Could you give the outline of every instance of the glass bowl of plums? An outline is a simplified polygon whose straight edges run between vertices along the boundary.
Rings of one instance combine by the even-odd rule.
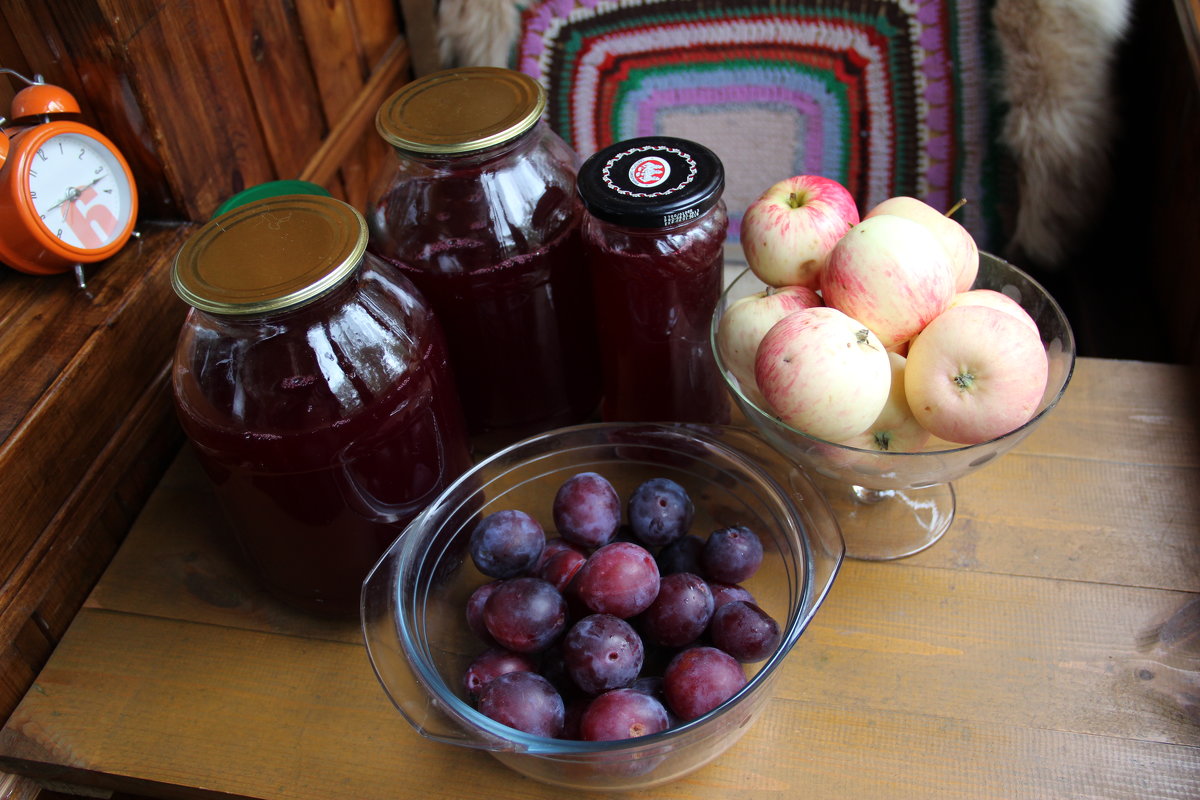
[[[734,745],[768,706],[785,666],[838,572],[845,551],[838,525],[823,495],[800,468],[747,430],[726,426],[595,423],[552,431],[515,444],[483,460],[443,492],[403,531],[364,581],[361,612],[367,650],[378,679],[400,714],[421,736],[489,754],[510,768],[537,781],[579,789],[629,790],[667,783],[704,766]]]

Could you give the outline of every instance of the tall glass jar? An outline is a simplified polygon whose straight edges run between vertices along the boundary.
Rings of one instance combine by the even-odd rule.
[[[602,417],[608,421],[669,421],[719,424],[729,420],[729,398],[709,344],[709,326],[723,286],[724,252],[728,221],[723,195],[724,173],[720,160],[711,150],[697,143],[672,137],[644,137],[616,143],[592,156],[579,168],[578,190],[589,213],[584,226],[585,253],[594,280],[596,313],[600,335],[603,382]]]
[[[178,255],[171,275],[175,290],[192,308],[181,330],[173,362],[172,387],[178,416],[253,569],[273,595],[304,609],[335,614],[356,612],[361,583],[373,563],[418,512],[470,464],[466,435],[440,326],[426,303],[407,279],[366,253],[366,220],[348,204],[326,196],[292,195],[251,202],[214,219],[189,238]]]
[[[579,234],[583,211],[574,188],[577,157],[542,119],[546,95],[535,79],[516,71],[492,68],[470,68],[438,72],[409,83],[383,103],[377,114],[377,131],[393,146],[394,162],[375,188],[368,212],[371,251],[399,267],[430,301],[444,326],[470,432],[479,440],[501,445],[531,433],[584,420],[595,412],[599,398],[595,325]]]

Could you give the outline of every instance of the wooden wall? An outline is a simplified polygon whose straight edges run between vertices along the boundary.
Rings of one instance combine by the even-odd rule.
[[[254,184],[278,178],[306,178],[361,208],[387,148],[374,130],[373,115],[384,98],[412,76],[398,0],[0,0],[0,64],[30,76],[36,73],[76,94],[84,121],[107,133],[130,160],[139,187],[139,236],[109,261],[90,268],[86,289],[79,288],[70,274],[36,278],[0,266],[0,576],[0,719],[5,719],[29,686],[106,565],[182,440],[170,401],[167,366],[187,308],[169,289],[169,265],[187,235],[229,195]],[[6,115],[13,94],[23,85],[0,74],[0,116]]]
[[[355,205],[364,204],[371,176],[388,150],[369,122],[380,101],[408,75],[407,47],[401,37],[402,17],[394,0],[0,0],[0,64],[30,76],[35,72],[73,92],[81,102],[84,120],[104,131],[129,159],[139,185],[143,218],[154,220],[203,220],[227,197],[246,187],[277,178],[309,177]],[[5,109],[20,84],[6,76],[0,77],[0,109]]]

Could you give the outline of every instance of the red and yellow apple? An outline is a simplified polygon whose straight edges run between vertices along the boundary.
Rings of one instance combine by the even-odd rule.
[[[944,311],[955,293],[954,277],[948,255],[935,237],[925,226],[904,217],[882,214],[864,220],[849,230],[835,245],[821,276],[821,290],[826,305],[838,309],[869,327],[887,348],[892,348],[916,335],[933,319]]]
[[[741,222],[740,236],[747,263],[760,280],[771,286],[805,286],[817,288],[820,273],[832,248],[848,229],[859,222],[859,212],[851,193],[837,181],[816,175],[798,175],[776,183],[748,206]]]
[[[758,348],[755,363],[756,383],[769,409],[787,424],[811,436],[838,443],[860,433],[876,419],[887,401],[891,386],[891,368],[888,354],[876,335],[862,323],[835,309],[816,307],[795,312],[781,319],[764,336]]]
[[[916,420],[933,435],[954,443],[974,444],[997,438],[1023,425],[1036,413],[1044,394],[1048,372],[1048,360],[1040,336],[1014,315],[976,303],[951,308],[930,322],[910,346],[904,377],[906,397]]]
[[[768,330],[782,318],[793,312],[823,305],[820,296],[811,288],[796,286],[779,289],[768,289],[740,299],[730,306],[722,316],[718,326],[716,342],[722,361],[737,379],[743,393],[753,401],[758,401],[754,368],[758,346]]]
[[[882,201],[865,214],[863,219],[886,214],[904,217],[925,226],[936,237],[948,254],[955,278],[956,291],[966,291],[972,286],[978,273],[979,259],[977,244],[969,231],[959,223],[925,202],[916,198],[907,196],[895,196]]]
[[[907,400],[904,377],[906,365],[906,357],[890,351],[891,385],[889,395],[879,415],[864,432],[842,443],[856,448],[884,452],[916,452],[921,450],[932,436],[914,416]]]
[[[1013,315],[1033,330],[1040,335],[1037,324],[1029,314],[1016,300],[1001,292],[989,289],[974,289],[963,292],[959,292],[952,298],[948,308],[964,305],[984,305]]]

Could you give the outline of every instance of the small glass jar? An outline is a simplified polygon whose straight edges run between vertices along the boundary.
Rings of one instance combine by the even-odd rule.
[[[383,103],[377,114],[377,130],[394,147],[394,165],[374,189],[368,213],[371,250],[401,269],[428,298],[444,326],[470,432],[491,445],[506,444],[525,435],[584,420],[595,413],[599,399],[595,322],[579,236],[583,210],[574,190],[577,156],[542,120],[546,94],[534,78],[511,70],[481,67],[438,72],[409,83]]]
[[[375,561],[417,513],[471,464],[466,435],[440,326],[426,303],[407,279],[365,252],[367,232],[364,218],[349,205],[327,196],[291,195],[256,201],[229,211],[194,233],[179,251],[172,273],[173,288],[192,307],[181,331],[174,356],[172,386],[178,416],[253,569],[273,595],[304,609],[340,615],[356,612],[362,581]]]
[[[603,382],[602,418],[608,421],[639,421],[721,423],[729,420],[729,398],[711,351],[709,332],[712,315],[722,290],[728,217],[722,194],[724,187],[724,169],[716,154],[698,143],[671,137],[644,137],[617,143],[585,160],[578,173],[578,190],[589,213],[584,226],[585,253],[594,280],[596,313],[600,335]]]

